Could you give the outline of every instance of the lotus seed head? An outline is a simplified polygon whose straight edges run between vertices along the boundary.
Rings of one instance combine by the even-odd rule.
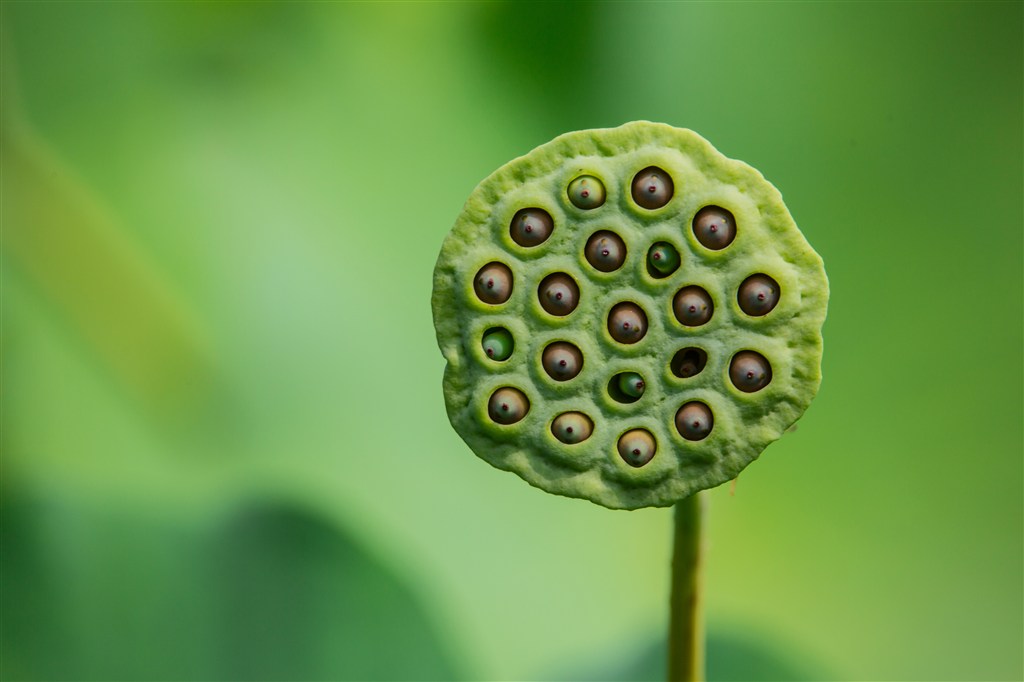
[[[556,342],[547,346],[542,353],[542,365],[549,376],[556,381],[565,381],[575,378],[580,372],[583,365],[583,355],[575,345],[565,342]]]
[[[493,421],[505,425],[513,424],[523,419],[530,409],[530,402],[522,391],[512,387],[498,388],[491,396],[488,405],[488,414]]]
[[[635,202],[642,207],[651,210],[663,207],[671,200],[674,190],[674,185],[670,176],[662,169],[651,166],[637,173],[632,182],[632,195]]]
[[[542,307],[550,314],[557,316],[566,316],[575,310],[579,302],[579,288],[576,282],[568,275],[564,273],[554,273],[544,278],[538,288],[538,297]]]
[[[609,332],[613,339],[624,344],[632,344],[641,340],[647,332],[647,317],[643,310],[633,302],[624,302],[616,305],[611,309],[608,319],[608,326]]]
[[[631,466],[639,468],[648,463],[655,455],[657,447],[654,437],[647,431],[643,429],[633,429],[623,434],[619,439],[617,445],[618,451],[622,459]]]
[[[770,364],[764,356],[754,351],[745,350],[736,354],[731,361],[729,373],[733,384],[741,391],[748,393],[759,391],[770,383],[772,376],[772,372]]]
[[[491,304],[500,304],[506,302],[511,296],[513,284],[513,276],[511,270],[504,264],[497,262],[492,262],[480,269],[474,281],[474,289],[477,296],[483,302]]]
[[[528,247],[536,246],[548,239],[553,229],[553,220],[548,212],[538,208],[528,208],[517,211],[510,225],[510,235],[515,242],[521,246]]]
[[[712,250],[720,250],[730,245],[736,236],[736,228],[733,216],[729,211],[717,206],[709,206],[700,210],[694,218],[692,227],[697,240],[705,247]]]
[[[507,359],[511,356],[514,346],[514,340],[511,334],[506,328],[491,328],[483,335],[482,342],[482,346],[485,353],[490,359],[497,361],[503,361]]]
[[[641,375],[635,372],[626,372],[618,375],[618,384],[621,391],[628,396],[635,398],[640,398],[644,394],[645,386],[646,385]]]
[[[626,256],[626,248],[622,239],[615,232],[605,231],[599,231],[591,236],[585,247],[585,256],[590,265],[601,272],[611,272],[622,266]]]
[[[706,323],[711,319],[714,308],[713,302],[707,291],[698,286],[687,286],[680,290],[676,295],[673,302],[673,307],[676,318],[683,325],[693,327],[700,326]]]
[[[676,428],[685,439],[691,441],[700,441],[707,437],[713,428],[714,420],[713,415],[709,407],[702,402],[694,401],[684,404],[678,411],[675,418]]]
[[[671,274],[680,266],[680,256],[678,250],[672,245],[667,242],[657,242],[651,248],[648,253],[648,264],[653,275],[657,277],[663,277]]]
[[[569,185],[567,191],[568,196],[572,204],[578,208],[588,210],[597,208],[605,203],[605,188],[603,184],[598,178],[588,175],[576,177]]]
[[[749,277],[740,285],[737,296],[739,307],[747,314],[753,316],[764,316],[776,307],[780,297],[780,288],[775,280],[764,274],[756,274]]]
[[[555,418],[551,426],[551,430],[554,436],[560,441],[567,444],[579,443],[589,438],[593,430],[593,422],[588,416],[580,412],[565,412]]]

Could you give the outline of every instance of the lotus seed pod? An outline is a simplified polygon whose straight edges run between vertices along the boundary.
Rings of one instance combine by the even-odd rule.
[[[702,209],[695,215],[693,222],[693,231],[698,241],[708,249],[717,250],[724,249],[732,243],[736,235],[736,225],[732,213],[718,206],[710,206]]]
[[[575,281],[565,273],[556,273],[546,277],[541,283],[538,289],[538,296],[542,307],[549,313],[556,316],[566,316],[575,310],[579,302],[579,288]]]
[[[611,231],[598,231],[588,240],[585,250],[585,256],[590,265],[603,272],[613,272],[623,265],[626,255],[626,246],[620,237]]]
[[[568,186],[567,193],[572,204],[581,209],[588,210],[595,209],[603,205],[605,201],[605,188],[603,183],[596,177],[586,175],[575,178]]]
[[[627,372],[618,375],[618,388],[626,395],[633,398],[638,398],[642,397],[645,387],[645,382],[640,374],[633,372]]]
[[[765,274],[756,274],[749,277],[740,285],[737,296],[739,307],[747,314],[753,316],[761,316],[765,315],[775,308],[779,300],[780,294],[779,286],[775,280]]]
[[[529,412],[530,404],[525,395],[518,389],[510,387],[504,387],[497,390],[492,394],[488,403],[488,413],[491,419],[501,425],[509,425],[521,421]]]
[[[729,374],[733,384],[740,390],[747,393],[753,393],[761,390],[772,381],[772,372],[770,364],[764,356],[754,351],[742,351],[735,355],[730,364]]]
[[[551,426],[552,434],[561,442],[567,444],[579,443],[589,438],[593,431],[593,423],[591,419],[581,412],[567,412],[561,414],[554,419]]]
[[[498,262],[492,262],[480,269],[475,279],[474,288],[477,296],[481,301],[491,304],[503,304],[511,297],[513,282],[513,275],[507,266]]]
[[[677,320],[685,326],[694,327],[704,325],[711,319],[714,309],[713,301],[707,291],[697,286],[688,286],[680,290],[676,295],[673,302],[673,307]]]
[[[656,242],[651,248],[648,253],[647,261],[650,273],[657,278],[665,277],[671,274],[677,270],[680,264],[680,256],[678,250],[672,245],[666,242]]]
[[[637,204],[644,208],[653,210],[665,206],[672,198],[674,191],[674,184],[670,176],[659,168],[651,166],[641,171],[635,177],[632,184],[632,197]]]
[[[702,402],[694,401],[682,406],[676,414],[675,423],[678,431],[687,441],[700,441],[707,437],[713,428],[714,418],[710,408]]]
[[[485,353],[490,359],[497,361],[503,361],[508,359],[512,354],[514,347],[514,340],[510,332],[504,328],[492,328],[485,333],[482,339],[482,346]]]
[[[632,467],[639,468],[648,464],[653,458],[657,450],[657,444],[651,433],[642,429],[635,429],[626,432],[618,440],[617,447],[619,454],[624,461]]]
[[[551,235],[553,228],[553,222],[550,214],[540,208],[527,208],[517,212],[510,225],[510,235],[517,244],[526,247],[536,246],[544,242]]]
[[[609,314],[608,321],[608,328],[612,338],[623,344],[630,344],[637,343],[646,335],[647,327],[647,317],[643,310],[634,303],[624,302],[613,307]]]
[[[622,509],[672,505],[696,492],[730,481],[803,415],[821,383],[822,330],[829,289],[822,262],[797,228],[778,191],[753,168],[725,157],[694,132],[647,122],[633,122],[618,128],[570,132],[499,168],[474,190],[442,247],[434,272],[432,304],[438,343],[446,362],[443,383],[445,405],[453,427],[479,457],[545,491]],[[649,208],[633,195],[634,181],[648,169],[658,169],[671,189],[659,208]],[[752,314],[743,299],[752,275],[763,275],[777,284],[777,300],[768,314]],[[497,327],[510,331],[516,348],[504,361],[481,361],[481,339]],[[552,232],[533,248],[515,237],[534,234],[515,218],[542,206],[551,218]],[[557,301],[559,274],[576,284],[571,313],[552,313],[543,301]],[[664,277],[653,260],[662,242],[677,250],[679,265]],[[643,377],[644,397],[633,397],[621,374]],[[644,256],[631,261],[627,246]]]
[[[582,369],[584,360],[583,355],[577,347],[569,343],[563,342],[555,342],[545,348],[542,357],[542,365],[549,376],[556,381],[567,381],[576,377]]]

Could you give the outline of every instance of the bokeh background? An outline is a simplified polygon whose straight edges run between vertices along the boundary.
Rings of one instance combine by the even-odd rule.
[[[4,2],[2,9],[2,480],[0,484],[0,673],[4,679],[656,679],[662,675],[671,511],[616,512],[543,493],[473,457],[446,422],[429,303],[432,268],[441,242],[476,183],[503,163],[568,130],[648,119],[696,129],[728,156],[749,162],[781,189],[799,226],[824,259],[832,287],[821,392],[801,423],[730,486],[711,491],[706,594],[710,677],[716,679],[1015,680],[1024,678],[1022,611],[1022,307],[1024,19],[1021,2],[457,4]]]

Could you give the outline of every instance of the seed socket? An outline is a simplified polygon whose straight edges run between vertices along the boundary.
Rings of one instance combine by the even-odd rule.
[[[745,350],[738,353],[732,358],[729,371],[731,380],[738,390],[748,393],[753,393],[759,391],[769,384],[772,378],[772,372],[770,364],[764,356],[754,351]]]
[[[654,457],[657,447],[655,439],[646,429],[633,429],[623,434],[618,440],[617,447],[620,457],[629,465],[636,468],[642,467]]]
[[[637,173],[632,183],[632,196],[635,202],[642,207],[651,210],[663,207],[671,200],[674,190],[674,184],[671,178],[666,172],[659,168],[652,166]]]
[[[743,281],[738,290],[737,295],[738,303],[742,311],[751,316],[764,316],[776,307],[780,297],[780,287],[775,280],[764,274],[754,274]]]
[[[518,389],[511,387],[504,387],[496,390],[489,399],[488,412],[492,420],[500,424],[509,425],[524,419],[530,408],[530,403],[526,396]]]
[[[593,430],[593,422],[588,416],[580,412],[566,412],[555,418],[551,426],[552,433],[558,440],[566,444],[573,444],[581,442],[589,438]]]
[[[565,342],[556,342],[547,346],[542,353],[542,365],[549,376],[556,381],[567,381],[576,377],[582,369],[584,360],[581,352],[575,345]]]
[[[707,248],[713,250],[720,250],[730,245],[736,236],[736,226],[732,213],[727,210],[717,206],[709,206],[702,209],[695,215],[692,225],[693,232],[700,243]]]
[[[564,316],[573,312],[578,305],[580,292],[577,283],[568,275],[564,273],[554,273],[544,278],[538,288],[538,295],[541,306],[550,314],[557,316]]]
[[[702,402],[693,401],[685,404],[678,410],[675,419],[676,429],[686,439],[692,441],[700,441],[707,437],[713,428],[714,420],[713,415],[709,407]]]
[[[696,327],[706,323],[712,318],[714,307],[713,302],[706,290],[698,286],[687,286],[680,290],[676,295],[673,302],[673,310],[678,321],[685,326]]]
[[[626,247],[622,239],[612,231],[600,231],[593,234],[588,241],[585,248],[585,256],[587,261],[596,269],[603,272],[612,272],[622,266],[626,256]]]
[[[505,265],[499,262],[493,262],[484,266],[478,273],[474,281],[474,289],[476,294],[481,301],[491,304],[500,304],[506,302],[511,296],[513,284],[513,276],[511,270]]]
[[[614,306],[609,313],[608,322],[609,332],[613,339],[624,344],[634,344],[643,338],[647,330],[647,317],[643,310],[633,302],[622,302]]]

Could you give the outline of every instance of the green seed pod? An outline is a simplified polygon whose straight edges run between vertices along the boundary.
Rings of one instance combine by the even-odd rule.
[[[702,402],[694,401],[682,406],[676,414],[675,423],[678,431],[687,441],[701,441],[709,435],[714,425],[714,417],[709,407]]]
[[[678,321],[685,326],[694,327],[704,325],[711,319],[714,309],[713,301],[707,291],[697,286],[688,286],[680,290],[676,295],[673,302],[673,310]]]
[[[671,177],[664,171],[659,168],[651,166],[641,171],[634,177],[632,185],[632,197],[637,204],[644,208],[653,210],[665,206],[672,198],[674,191],[674,184]]]
[[[672,245],[667,242],[656,242],[648,252],[647,262],[650,274],[658,279],[670,275],[678,269],[681,261],[678,250]]]
[[[546,276],[538,288],[538,297],[542,307],[549,313],[556,316],[566,316],[575,310],[579,302],[579,288],[575,281],[568,275],[564,273],[557,273]]]
[[[745,313],[752,316],[762,316],[772,311],[779,301],[780,289],[775,279],[763,274],[750,275],[740,286],[737,295],[738,304]]]
[[[618,388],[626,395],[633,398],[640,398],[644,393],[645,383],[641,375],[635,372],[626,372],[618,375]]]
[[[477,297],[484,302],[491,304],[503,304],[511,297],[513,282],[513,276],[511,270],[504,264],[497,262],[492,262],[480,269],[474,281],[474,287]]]
[[[491,396],[488,403],[488,413],[491,419],[501,425],[509,425],[521,421],[530,410],[530,402],[520,390],[510,387],[504,387],[495,391]]]
[[[604,184],[596,177],[585,175],[576,178],[570,183],[567,189],[568,196],[572,204],[578,208],[586,210],[596,209],[604,204],[606,196]]]
[[[579,348],[567,342],[557,342],[551,344],[544,349],[542,356],[542,365],[549,376],[556,381],[567,381],[576,377],[582,369],[584,360]]]
[[[759,353],[752,351],[741,351],[734,356],[730,364],[729,372],[732,383],[740,390],[747,393],[753,393],[762,389],[770,383],[772,379],[771,365],[765,357]]]
[[[580,412],[567,412],[561,414],[554,419],[551,426],[552,434],[561,442],[567,444],[579,443],[588,439],[593,431],[593,422],[588,416]]]
[[[508,359],[512,354],[514,347],[514,340],[510,332],[504,328],[496,327],[488,330],[484,335],[482,339],[482,346],[485,353],[490,359],[497,361],[503,361]]]
[[[518,244],[525,247],[532,247],[541,244],[551,235],[553,228],[553,220],[548,212],[538,208],[527,208],[517,212],[510,225],[510,236]]]
[[[732,480],[801,417],[816,393],[821,380],[822,326],[827,308],[828,284],[821,260],[797,228],[778,191],[752,167],[724,157],[694,132],[643,121],[615,128],[568,133],[498,169],[475,189],[443,245],[434,272],[432,304],[438,343],[447,363],[443,383],[445,403],[452,426],[478,456],[546,491],[624,509],[671,505],[697,492]],[[670,198],[657,209],[649,209],[631,194],[639,169],[658,169],[673,182]],[[533,253],[516,237],[516,214],[546,206],[554,229]],[[768,314],[755,315],[743,300],[752,273],[774,280],[779,296]],[[501,327],[514,334],[515,350],[505,361],[481,362],[479,348],[487,331]],[[577,285],[570,314],[551,313],[543,303],[552,275],[564,275]],[[664,281],[659,281],[652,244],[674,246],[681,263]],[[645,392],[641,399],[630,395],[618,376],[633,373],[643,377]],[[645,256],[630,263],[627,245]],[[581,429],[590,435],[570,445]]]
[[[736,235],[736,227],[735,220],[731,212],[718,206],[710,206],[702,209],[695,215],[692,225],[695,236],[702,245],[711,250],[722,250],[732,243]]]
[[[585,248],[585,256],[587,260],[594,268],[603,272],[612,272],[621,267],[626,257],[626,248],[624,243],[618,235],[609,231],[600,231],[591,236]]]
[[[657,450],[657,444],[651,433],[643,429],[633,429],[623,434],[618,440],[617,447],[620,456],[629,465],[636,468],[642,467],[649,463],[655,455]]]
[[[647,317],[643,310],[635,303],[624,302],[618,304],[611,309],[608,318],[608,328],[612,338],[623,344],[630,344],[637,343],[646,335],[647,327]]]

